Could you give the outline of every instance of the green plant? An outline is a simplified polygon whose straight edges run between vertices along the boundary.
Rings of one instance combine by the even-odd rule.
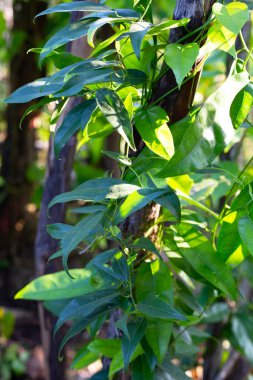
[[[118,162],[121,170],[121,178],[99,178],[87,181],[68,193],[60,194],[50,202],[49,209],[60,202],[83,201],[85,206],[75,211],[84,215],[75,226],[59,223],[48,225],[48,233],[59,242],[59,249],[50,259],[61,257],[64,271],[44,276],[33,281],[18,293],[15,297],[44,301],[46,307],[59,317],[55,327],[55,334],[67,320],[73,322],[59,347],[60,351],[71,338],[87,329],[92,340],[75,357],[73,367],[80,368],[104,356],[111,359],[109,371],[104,377],[112,379],[122,369],[129,370],[134,379],[164,379],[167,373],[177,379],[189,378],[183,372],[195,365],[202,346],[210,337],[202,328],[208,322],[226,320],[228,340],[252,362],[253,357],[246,348],[245,341],[252,347],[253,341],[249,326],[252,317],[245,312],[251,306],[240,297],[239,284],[242,277],[252,265],[253,244],[251,233],[253,224],[252,203],[252,173],[248,170],[253,159],[240,171],[233,172],[217,157],[231,144],[238,128],[245,124],[253,103],[253,90],[247,65],[252,58],[252,51],[245,43],[241,30],[249,18],[249,10],[244,3],[234,2],[224,5],[217,3],[203,24],[193,30],[187,29],[190,19],[168,20],[157,25],[153,24],[151,1],[134,1],[134,9],[112,9],[102,4],[83,2],[65,3],[49,9],[41,14],[79,10],[93,12],[61,30],[51,38],[40,52],[39,64],[49,57],[54,62],[68,63],[50,77],[40,79],[17,90],[6,101],[10,103],[25,102],[43,97],[38,106],[54,101],[59,112],[69,97],[79,95],[83,101],[68,113],[54,137],[55,153],[59,157],[62,149],[72,135],[79,131],[83,143],[118,132],[121,138],[120,151],[104,153]],[[233,57],[233,62],[229,75],[200,106],[192,108],[184,118],[176,117],[164,104],[171,95],[180,93],[191,82],[190,97],[194,96],[194,82],[198,78],[208,56],[221,50]],[[70,41],[86,35],[89,43],[94,49],[90,57],[85,60],[55,50]],[[68,269],[68,256],[81,246],[97,253],[85,269]],[[121,310],[116,324],[117,334],[107,339],[100,339],[99,331],[117,310]],[[168,72],[173,73],[176,81],[174,87],[154,97],[155,86]],[[95,32],[105,24],[110,24],[114,35],[97,45],[94,41]],[[185,33],[178,40],[168,44],[167,31],[177,28]],[[242,41],[242,50],[246,52],[246,58],[241,61],[235,48],[235,42],[238,34]],[[114,248],[98,253],[98,242],[105,239]],[[211,190],[206,176],[209,172],[213,180]],[[223,196],[225,199],[221,210],[216,205]],[[173,358],[179,360],[179,367],[172,363]],[[135,228],[135,233],[128,229],[129,224]],[[157,215],[151,219],[152,209]],[[244,336],[242,340],[239,331],[243,331]]]

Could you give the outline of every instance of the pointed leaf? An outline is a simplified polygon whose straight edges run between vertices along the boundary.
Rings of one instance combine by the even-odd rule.
[[[199,47],[197,43],[190,43],[183,45],[176,43],[167,45],[165,50],[164,57],[166,64],[172,69],[176,79],[179,89],[185,77],[190,71],[196,60],[198,56],[199,51]]]
[[[170,159],[174,152],[174,147],[173,138],[169,128],[167,124],[168,122],[168,117],[165,111],[161,108],[157,106],[153,106],[146,109],[143,109],[137,112],[135,116],[135,124],[138,131],[148,148],[160,156],[166,159]]]
[[[122,350],[125,368],[127,368],[130,362],[132,356],[134,352],[145,333],[147,322],[145,319],[139,319],[137,322],[133,321],[128,324],[128,330],[130,338],[130,339],[125,335],[123,335],[122,342]]]
[[[64,118],[63,122],[57,130],[54,140],[54,147],[56,156],[59,157],[60,152],[65,145],[69,140],[79,129],[84,130],[97,106],[95,99],[91,99],[83,102],[77,106],[72,109]]]
[[[163,300],[153,296],[147,296],[141,303],[137,304],[137,310],[142,313],[146,315],[148,317],[164,319],[169,320],[173,320],[186,321],[187,319],[184,315],[180,313],[175,309],[168,303]]]
[[[68,298],[80,296],[86,293],[89,293],[96,290],[98,288],[98,284],[96,285],[91,283],[92,272],[91,270],[83,269],[71,269],[70,272],[71,276],[75,279],[70,278],[65,271],[62,271],[42,276],[34,280],[27,285],[22,289],[15,295],[15,299],[45,300],[55,300]]]
[[[108,89],[101,89],[96,92],[96,97],[98,106],[108,121],[124,139],[130,146],[134,150],[136,149],[134,143],[133,136],[133,132],[131,122],[127,111],[122,101],[115,91]]]
[[[101,12],[110,10],[110,8],[106,6],[100,4],[96,4],[92,2],[84,1],[80,1],[76,2],[64,3],[59,4],[56,6],[49,8],[42,12],[36,15],[36,17],[38,17],[49,14],[60,12],[78,12],[76,11],[85,12],[94,12],[98,11]]]
[[[76,200],[91,201],[97,202],[102,201],[105,199],[114,199],[123,198],[140,188],[138,186],[129,184],[126,182],[119,179],[109,178],[98,178],[96,179],[87,181],[77,187],[73,190],[69,192],[60,194],[53,198],[48,207],[50,208],[54,205],[59,203],[63,203]]]

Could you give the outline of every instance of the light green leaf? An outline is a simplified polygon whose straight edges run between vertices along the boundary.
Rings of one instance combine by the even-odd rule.
[[[90,343],[89,342],[88,348],[90,351],[107,357],[112,358],[121,350],[121,343],[120,339],[112,339],[108,338],[106,339],[96,338],[95,340]]]
[[[88,349],[87,345],[86,345],[80,349],[77,353],[72,361],[71,365],[71,369],[80,370],[87,367],[88,366],[99,359],[100,355],[96,352],[93,352]]]
[[[238,129],[244,121],[252,108],[253,104],[253,84],[249,83],[238,93],[233,102],[230,109],[230,115],[235,129]]]
[[[171,177],[189,173],[205,167],[211,163],[217,155],[221,153],[225,147],[229,144],[235,133],[232,122],[230,118],[230,107],[235,97],[241,90],[249,82],[249,78],[247,72],[243,72],[239,74],[230,75],[223,85],[209,97],[199,112],[194,122],[189,124],[174,155],[158,175],[160,177]]]
[[[115,223],[117,224],[124,220],[125,219],[130,215],[140,209],[144,207],[150,202],[154,200],[160,196],[165,194],[169,191],[162,189],[141,189],[136,191],[135,191],[126,198],[126,199],[119,207],[114,218]]]
[[[77,106],[72,109],[64,118],[62,123],[57,130],[55,135],[54,142],[54,147],[56,156],[59,157],[60,152],[64,146],[75,133],[79,130],[83,130],[89,121],[93,112],[94,112],[97,106],[95,99],[91,99],[83,102]]]
[[[241,2],[234,1],[226,5],[223,5],[219,3],[215,3],[212,8],[213,12],[213,13],[222,25],[230,31],[234,33],[234,34],[238,34],[242,28],[245,23],[249,20],[249,11],[247,5]]]
[[[108,121],[113,127],[124,139],[130,146],[134,150],[136,150],[133,137],[133,131],[130,119],[127,111],[122,101],[115,91],[108,89],[104,88],[96,92],[96,97],[98,106],[101,111],[104,115]]]
[[[176,81],[179,87],[180,88],[183,81],[185,77],[190,71],[197,58],[199,52],[199,48],[198,44],[194,43],[190,43],[183,45],[176,43],[167,45],[165,50],[164,57],[166,64],[172,69],[176,79]]]
[[[34,280],[27,285],[22,289],[15,295],[15,299],[45,300],[55,300],[68,298],[81,296],[82,295],[94,291],[98,288],[98,284],[93,283],[91,280],[93,274],[91,270],[81,269],[71,269],[70,273],[73,278],[70,278],[65,271],[62,271],[42,276]]]
[[[135,125],[144,142],[145,142],[148,148],[160,156],[166,159],[170,159],[174,152],[174,147],[173,138],[169,128],[167,124],[169,119],[165,111],[161,108],[157,106],[153,106],[146,109],[143,109],[137,112],[135,116]]]
[[[149,30],[148,35],[152,36],[155,35],[160,34],[165,31],[169,29],[171,29],[184,26],[188,24],[190,20],[191,19],[185,18],[184,18],[180,20],[170,20],[154,26]]]

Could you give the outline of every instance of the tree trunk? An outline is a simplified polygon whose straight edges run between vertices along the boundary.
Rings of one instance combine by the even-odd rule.
[[[22,130],[18,127],[22,116],[28,105],[26,104],[9,104],[6,111],[7,128],[5,141],[3,143],[2,150],[3,148],[1,175],[4,179],[4,183],[0,189],[1,197],[2,201],[0,205],[0,228],[1,232],[0,249],[0,257],[5,258],[8,262],[8,269],[3,273],[5,286],[15,293],[20,284],[17,284],[16,272],[20,265],[21,258],[26,261],[28,266],[32,269],[33,238],[35,235],[35,219],[26,211],[26,206],[30,201],[32,189],[32,185],[27,176],[27,171],[30,166],[34,164],[36,155],[35,148],[35,121],[36,115],[28,116],[23,123]],[[12,41],[9,48],[10,59],[9,70],[9,91],[12,92],[19,87],[34,80],[40,75],[33,54],[27,54],[27,50],[33,46],[38,46],[38,42],[42,40],[44,29],[44,23],[34,25],[33,22],[35,15],[45,9],[45,5],[44,1],[31,1],[15,0],[13,3],[13,27],[11,33],[10,32]],[[6,291],[2,298],[8,302]],[[20,40],[20,45],[16,42]],[[10,298],[14,294],[9,294]]]
[[[47,169],[45,184],[36,238],[35,247],[36,276],[40,276],[46,273],[52,273],[59,269],[53,261],[48,264],[48,259],[54,252],[58,250],[58,242],[49,236],[46,229],[46,225],[58,222],[64,222],[65,218],[65,205],[60,204],[53,207],[50,211],[50,218],[47,212],[49,203],[53,197],[68,190],[70,185],[70,179],[76,146],[76,138],[74,135],[68,142],[61,152],[60,159],[55,158],[52,137],[49,145]],[[39,304],[39,313],[41,332],[41,337],[46,359],[46,380],[54,380],[59,379],[64,380],[65,376],[65,368],[64,363],[58,361],[58,351],[61,338],[58,334],[54,340],[53,335],[53,330],[55,322],[55,318],[43,308],[43,304]],[[85,58],[90,54],[90,48],[85,38],[83,38],[69,43],[68,50],[73,54]],[[64,110],[57,124],[56,129],[59,127],[66,114],[79,103],[80,98],[71,98]],[[71,22],[75,21],[83,15],[79,12],[73,12],[71,16]]]

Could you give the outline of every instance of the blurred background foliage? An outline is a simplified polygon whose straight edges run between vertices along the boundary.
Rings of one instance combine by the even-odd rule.
[[[1,102],[0,109],[0,287],[0,379],[5,380],[17,378],[44,379],[43,362],[39,332],[39,325],[36,305],[24,301],[14,302],[13,297],[15,293],[34,277],[34,243],[47,163],[47,155],[50,133],[55,123],[55,113],[46,106],[25,118],[20,126],[21,117],[28,105],[6,105]],[[34,16],[46,7],[58,4],[58,0],[45,1],[39,0],[0,0],[0,90],[1,98],[5,97],[16,88],[52,71],[52,62],[49,57],[40,72],[37,65],[38,55],[33,52],[26,53],[30,48],[40,48],[48,38],[69,21],[68,14],[58,14],[33,21]],[[252,113],[237,134],[234,140],[219,159],[219,165],[223,168],[223,172],[207,172],[205,176],[194,174],[183,183],[183,187],[189,186],[190,194],[194,199],[217,211],[221,210],[225,196],[239,172],[252,155],[253,138]],[[88,179],[95,178],[103,175],[105,171],[115,170],[110,159],[102,155],[102,150],[115,143],[111,137],[92,140],[86,145],[80,144],[80,148],[75,156],[71,186],[75,186]],[[230,68],[230,62],[226,53],[219,51],[210,58],[205,65],[195,99],[195,105],[201,104],[225,78]],[[175,1],[161,0],[154,0],[155,23],[172,17]],[[228,317],[227,307],[220,308],[214,305],[207,318],[208,323],[224,323]],[[245,277],[252,286],[253,260],[249,257],[240,268],[236,276]],[[68,370],[68,378],[84,379],[98,369],[90,367],[82,372]],[[109,0],[105,3],[112,7],[133,7],[133,0]],[[253,167],[249,165],[241,181],[251,182],[253,178]],[[253,35],[250,22],[245,29],[245,35],[248,42],[252,46]],[[224,340],[224,360],[230,344],[229,337]],[[70,347],[68,356],[73,358],[73,352],[78,348],[78,342],[76,347]],[[201,373],[197,368],[193,379],[201,379]],[[69,222],[73,222],[74,214],[68,211],[67,216]],[[253,336],[251,341],[247,338],[244,343],[253,346]],[[253,306],[245,305],[247,310]],[[78,260],[85,260],[83,255]]]

